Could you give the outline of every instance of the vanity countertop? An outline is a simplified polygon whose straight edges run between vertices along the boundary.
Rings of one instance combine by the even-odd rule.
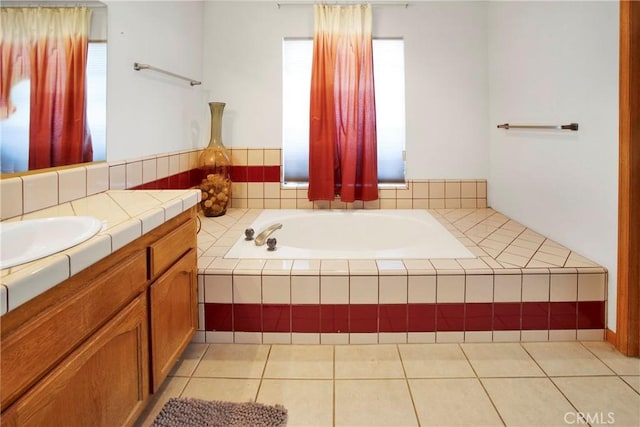
[[[103,222],[102,230],[87,241],[63,251],[41,259],[0,271],[0,315],[6,313],[104,258],[172,218],[196,205],[199,201],[200,190],[112,190],[6,220],[11,221],[62,216],[94,216]]]

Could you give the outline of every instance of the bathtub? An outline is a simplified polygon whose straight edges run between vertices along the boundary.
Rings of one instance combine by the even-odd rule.
[[[450,232],[425,210],[298,210],[264,210],[249,227],[254,229],[256,236],[263,230],[276,223],[281,223],[283,227],[270,235],[278,240],[274,251],[267,250],[267,245],[256,246],[254,242],[245,240],[243,233],[226,254],[225,258],[270,259],[409,259],[442,258],[475,258],[474,254],[455,238]]]

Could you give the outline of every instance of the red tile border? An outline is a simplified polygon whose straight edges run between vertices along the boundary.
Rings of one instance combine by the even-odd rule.
[[[210,331],[233,331],[233,309],[232,304],[207,303],[204,307],[205,323],[205,330]]]
[[[553,330],[564,329],[577,329],[577,302],[555,302],[550,305],[550,313],[549,318],[550,320],[549,329]]]
[[[378,332],[378,305],[374,304],[351,304],[349,307],[349,332],[356,333],[365,333]]]
[[[264,182],[264,167],[262,166],[247,166],[247,182]]]
[[[452,303],[372,304],[295,304],[234,304],[204,303],[205,331],[339,333],[414,332],[538,330],[583,329],[605,329],[606,301],[582,301],[577,302]]]
[[[408,304],[408,332],[435,332],[436,328],[436,304],[428,303],[415,303],[413,304]]]
[[[291,312],[292,332],[309,333],[316,333],[320,331],[320,304],[311,304],[307,305],[291,305]]]
[[[234,331],[253,332],[262,332],[262,306],[259,304],[233,304],[233,317]]]
[[[577,325],[578,329],[605,329],[606,301],[579,301],[577,304]]]
[[[493,317],[493,330],[521,330],[521,303],[494,303],[493,308],[494,312]]]
[[[465,309],[465,303],[443,303],[436,305],[436,331],[464,331]]]
[[[320,305],[320,332],[325,333],[345,333],[349,332],[349,305],[345,304],[339,304],[331,305],[333,304],[326,305]]]
[[[186,189],[199,186],[204,177],[202,170],[195,168],[190,170],[152,181],[130,188],[133,189]],[[281,166],[232,166],[230,169],[230,177],[232,182],[240,183],[245,182],[273,182],[280,183]]]
[[[408,315],[407,304],[379,304],[379,332],[407,332],[408,326],[407,327],[408,322],[407,317]]]
[[[248,182],[248,171],[247,166],[231,166],[230,171],[230,175],[232,183],[233,182]]]
[[[464,323],[466,331],[488,331],[493,329],[493,303],[466,303],[464,313],[465,318]]]
[[[522,330],[549,330],[549,302],[522,302]]]
[[[264,166],[264,182],[275,182],[279,183],[281,180],[281,167],[279,166]]]
[[[287,304],[286,305],[270,304],[264,304],[262,307],[262,321],[263,323],[262,332],[291,332],[291,306]]]

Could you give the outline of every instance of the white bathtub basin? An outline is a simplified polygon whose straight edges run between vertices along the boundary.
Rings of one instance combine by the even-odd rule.
[[[273,251],[266,251],[267,246],[256,246],[254,241],[246,241],[242,234],[227,253],[224,258],[307,259],[411,259],[434,258],[475,258],[475,256],[442,225],[425,210],[381,210],[264,210],[251,225],[256,234],[273,224],[280,223],[284,226],[270,235],[277,239],[277,248]]]
[[[102,227],[102,222],[96,218],[88,216],[65,216],[0,223],[0,268],[4,269],[39,259],[54,254],[83,242],[95,235]]]

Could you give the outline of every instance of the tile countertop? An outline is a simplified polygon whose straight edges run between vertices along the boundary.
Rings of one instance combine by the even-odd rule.
[[[92,238],[76,246],[41,259],[0,271],[0,315],[15,308],[95,263],[167,221],[199,203],[200,190],[112,190],[13,218],[7,221],[64,216],[86,215],[95,217],[103,222],[103,229]]]

